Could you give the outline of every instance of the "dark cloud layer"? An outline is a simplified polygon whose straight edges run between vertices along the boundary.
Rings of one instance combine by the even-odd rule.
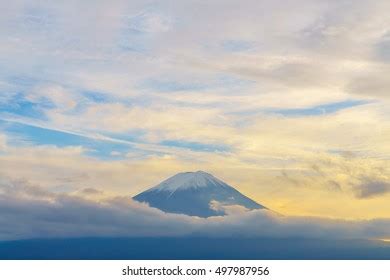
[[[48,193],[37,186],[32,186],[25,182],[7,182],[2,180],[0,184],[0,240],[57,237],[104,237],[159,236],[193,236],[230,237],[234,236],[263,237],[288,237],[333,238],[385,238],[390,232],[390,220],[386,219],[365,221],[353,221],[335,220],[311,217],[291,217],[281,216],[267,210],[250,211],[234,206],[224,208],[228,216],[222,217],[200,218],[174,214],[168,214],[134,201],[127,197],[117,197],[98,202],[73,195]]]
[[[379,196],[387,193],[390,192],[390,183],[388,182],[378,180],[374,180],[366,179],[360,184],[355,187],[355,193],[356,197],[361,198],[369,198]]]

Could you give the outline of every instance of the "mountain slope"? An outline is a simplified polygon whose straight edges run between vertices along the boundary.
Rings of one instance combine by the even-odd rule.
[[[219,216],[226,214],[222,211],[211,207],[211,203],[215,201],[223,205],[240,205],[248,209],[261,209],[265,207],[257,203],[222,181],[216,178],[212,175],[202,171],[188,172],[176,174],[152,188],[133,197],[136,201],[148,203],[152,207],[154,207],[166,212],[183,214],[202,217]]]

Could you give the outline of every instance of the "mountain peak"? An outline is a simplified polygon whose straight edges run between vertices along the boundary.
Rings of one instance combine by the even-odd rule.
[[[185,172],[179,173],[165,180],[156,186],[150,189],[156,191],[157,190],[165,191],[169,191],[173,192],[180,189],[181,190],[193,188],[199,188],[208,187],[211,185],[218,185],[223,186],[224,184],[223,182],[216,178],[212,175],[206,172],[202,171],[197,171],[195,172]]]
[[[208,173],[203,171],[197,171],[195,172],[187,172],[179,173],[165,180],[156,186],[145,191],[133,197],[135,200],[148,203],[152,207],[154,207],[166,212],[183,214],[202,217],[216,216],[225,215],[224,211],[213,208],[213,203],[217,202],[222,205],[241,205],[248,209],[264,209],[265,207],[247,197],[232,187]]]

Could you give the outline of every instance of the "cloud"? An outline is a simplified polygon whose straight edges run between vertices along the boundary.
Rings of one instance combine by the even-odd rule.
[[[243,214],[248,211],[248,209],[241,205],[226,205],[218,201],[212,200],[209,204],[209,208],[219,213],[227,215],[232,215]]]
[[[385,181],[375,180],[369,178],[365,178],[363,182],[355,186],[355,194],[357,197],[362,199],[367,198],[371,198],[377,196],[383,195],[389,192],[390,192],[390,182]]]
[[[15,180],[25,180],[51,191],[76,191],[90,186],[105,192],[96,197],[127,194],[132,196],[179,172],[195,170],[206,170],[237,188],[246,195],[280,213],[291,215],[314,215],[326,217],[354,219],[389,218],[388,192],[368,199],[360,199],[356,197],[355,187],[362,183],[362,178],[380,179],[386,181],[390,175],[386,159],[379,156],[388,152],[387,142],[376,142],[384,136],[383,131],[376,131],[374,124],[381,121],[376,116],[363,118],[361,109],[353,113],[344,112],[338,116],[323,116],[293,121],[283,118],[264,118],[251,127],[242,127],[234,135],[222,134],[215,137],[226,138],[225,143],[232,143],[235,147],[231,151],[220,153],[212,151],[190,151],[186,149],[160,148],[160,154],[150,154],[148,149],[141,151],[130,146],[126,157],[122,157],[102,160],[91,156],[86,148],[77,146],[34,145],[12,141],[16,145],[9,145],[0,157],[0,175]],[[367,149],[363,149],[358,138],[362,133],[374,136],[367,143]],[[355,144],[355,149],[347,153],[347,148],[353,148]],[[375,154],[369,147],[376,146]],[[367,123],[362,127],[356,123]],[[333,123],[342,123],[341,127]],[[332,150],[336,145],[339,149]],[[313,146],[312,150],[306,147]]]
[[[100,190],[98,190],[94,188],[85,188],[80,191],[80,192],[87,195],[94,195],[100,194],[104,193]]]
[[[0,135],[0,152],[5,150],[7,146],[7,139],[5,135],[1,134]]]
[[[351,81],[347,89],[349,91],[354,94],[369,97],[387,99],[390,97],[390,83],[385,73],[389,71],[390,67],[380,67],[379,69],[363,74]]]
[[[51,103],[47,105],[53,106],[57,110],[62,112],[66,112],[76,108],[77,104],[81,100],[78,100],[78,96],[73,92],[64,88],[59,85],[39,85],[39,86],[32,88],[30,92],[26,96],[26,100],[33,102],[36,104],[40,104],[41,103],[45,104],[46,100],[47,100]]]
[[[321,1],[301,0],[293,2],[248,0],[241,4],[236,1],[211,1],[201,6],[198,1],[151,2],[122,0],[90,2],[64,1],[33,3],[21,0],[10,3],[1,0],[0,44],[0,93],[1,129],[0,144],[0,175],[17,180],[25,180],[53,191],[76,191],[90,186],[104,190],[102,196],[127,193],[131,195],[179,171],[205,169],[225,179],[263,203],[282,213],[353,218],[389,217],[388,193],[379,193],[369,199],[357,199],[355,190],[362,184],[361,178],[386,182],[390,175],[387,158],[390,153],[390,122],[387,75],[389,66],[386,49],[388,43],[389,1]],[[45,128],[45,137],[37,135],[32,127]],[[222,144],[226,148],[220,152],[212,148]],[[353,153],[353,158],[345,157],[344,150]],[[318,163],[319,170],[313,169],[313,163]]]
[[[379,60],[384,60],[388,62],[390,61],[390,50],[389,52],[390,46],[390,32],[389,32],[383,36],[382,40],[379,41],[376,46],[376,53],[378,57]]]
[[[390,221],[385,219],[366,221],[351,221],[324,219],[312,217],[289,217],[277,215],[265,210],[246,211],[242,209],[231,209],[228,216],[220,217],[200,218],[174,214],[167,214],[144,204],[136,202],[127,197],[114,197],[99,201],[90,200],[79,196],[64,194],[44,194],[35,187],[25,182],[7,182],[3,180],[0,185],[0,209],[2,214],[0,220],[0,240],[31,238],[101,236],[120,237],[129,236],[183,236],[190,235],[211,236],[290,237],[303,237],[332,239],[355,238],[385,238],[390,229]]]
[[[172,25],[172,19],[165,15],[154,12],[144,12],[131,18],[130,16],[129,23],[129,28],[141,32],[151,33],[162,32],[166,32],[170,30]]]

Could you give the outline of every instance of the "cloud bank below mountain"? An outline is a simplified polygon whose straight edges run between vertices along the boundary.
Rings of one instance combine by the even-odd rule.
[[[223,217],[198,218],[175,214],[168,214],[144,204],[134,201],[128,197],[114,197],[97,200],[92,197],[100,192],[89,187],[87,197],[84,190],[79,192],[56,194],[22,181],[17,182],[2,179],[0,183],[0,240],[12,240],[36,238],[71,237],[167,237],[190,236],[226,237],[292,237],[334,239],[379,239],[388,237],[390,230],[390,219],[348,221],[311,217],[291,217],[279,215],[267,210],[255,210],[249,211],[242,207],[229,206],[224,209],[228,215]]]

